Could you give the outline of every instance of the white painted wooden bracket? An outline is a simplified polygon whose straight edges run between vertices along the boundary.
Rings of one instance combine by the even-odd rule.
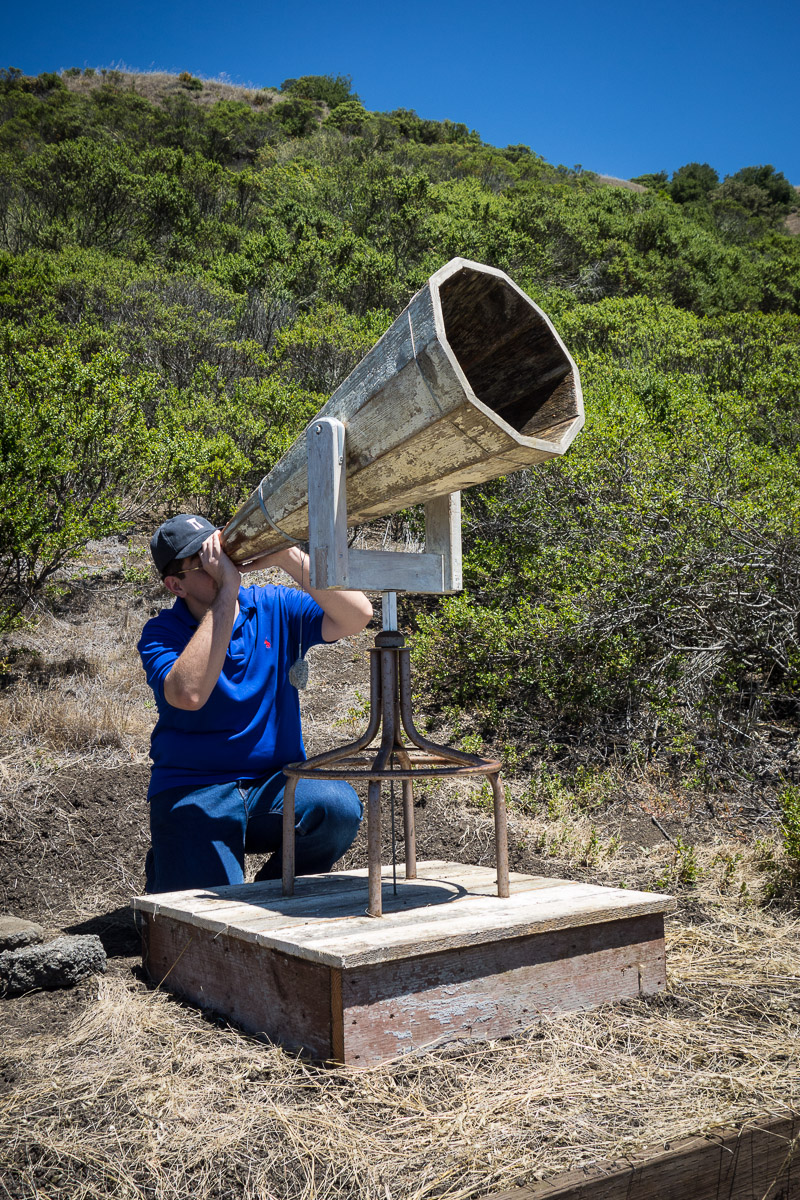
[[[317,418],[309,426],[307,432],[310,586],[316,589],[354,589],[372,591],[402,591],[441,594],[457,591],[462,588],[461,521],[460,491],[438,497],[425,504],[426,552],[354,550],[347,545],[346,460],[344,423],[334,418]]]

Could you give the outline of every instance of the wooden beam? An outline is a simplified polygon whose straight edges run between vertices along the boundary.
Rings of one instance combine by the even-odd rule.
[[[452,579],[458,577],[457,589],[461,586],[460,527],[460,501],[449,496],[431,504],[431,530],[437,553],[418,553],[348,549],[347,537],[348,526],[345,461],[345,426],[341,421],[331,418],[320,418],[309,425],[307,435],[310,586],[316,589],[354,589],[370,591],[408,591],[437,594],[453,590]],[[444,577],[445,568],[448,572],[447,586]]]
[[[462,590],[461,495],[460,490],[445,496],[438,497],[425,504],[425,539],[426,551],[443,555],[443,571],[442,590],[446,593]]]
[[[347,587],[348,560],[346,492],[344,462],[344,426],[341,422],[327,418],[320,418],[309,425],[307,432],[310,586],[316,589]]]
[[[435,554],[393,551],[350,550],[348,560],[347,587],[370,591],[408,591],[439,594],[446,590],[443,585],[443,558],[441,554]]]
[[[754,1120],[739,1128],[728,1126],[701,1137],[697,1136],[679,1140],[665,1147],[652,1148],[623,1161],[616,1161],[558,1175],[549,1181],[492,1193],[481,1200],[722,1200],[798,1200],[800,1196],[800,1158],[797,1151],[800,1134],[800,1113],[791,1113],[787,1116]]]

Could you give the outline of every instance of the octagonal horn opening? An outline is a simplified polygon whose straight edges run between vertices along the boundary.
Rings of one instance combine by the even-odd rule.
[[[520,435],[559,443],[583,417],[581,389],[575,366],[545,314],[505,277],[465,265],[440,284],[439,293],[446,340],[476,397]]]

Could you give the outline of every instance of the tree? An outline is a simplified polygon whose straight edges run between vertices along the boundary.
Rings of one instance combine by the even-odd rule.
[[[685,165],[674,172],[669,190],[673,200],[680,204],[703,202],[708,196],[719,184],[719,176],[715,169],[706,163],[698,163],[694,162]]]
[[[781,172],[776,172],[772,165],[763,165],[742,168],[732,176],[726,177],[725,183],[739,182],[748,187],[756,188],[763,193],[769,205],[782,212],[786,212],[798,203],[798,194]]]
[[[71,345],[23,353],[12,342],[7,347],[4,372],[0,379],[0,627],[10,625],[53,574],[91,539],[124,530],[137,511],[150,502],[156,488],[150,460],[151,440],[143,415],[145,398],[153,386],[153,378],[143,374],[133,381],[123,373],[123,355],[102,352],[85,364]]]

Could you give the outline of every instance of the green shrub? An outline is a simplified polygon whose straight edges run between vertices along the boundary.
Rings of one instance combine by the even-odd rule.
[[[778,792],[778,799],[780,810],[780,829],[783,846],[791,868],[794,874],[800,876],[800,786],[787,784]]]
[[[146,426],[142,410],[153,382],[147,375],[131,381],[123,372],[121,355],[99,354],[85,364],[71,346],[20,353],[11,342],[6,348],[3,374],[0,378],[0,626],[10,625],[55,572],[82,549],[88,540],[124,530],[140,508],[151,502],[163,464]]]
[[[185,505],[220,524],[226,522],[254,487],[288,449],[325,399],[274,378],[258,382],[244,380],[230,392],[219,386],[213,368],[199,367],[188,390],[173,393],[159,406],[154,419],[154,437],[170,463],[169,479],[162,492],[162,501],[176,512]]]
[[[348,101],[360,102],[358,95],[352,92],[352,80],[350,76],[340,75],[309,75],[294,79],[286,79],[279,90],[294,97],[322,102],[332,109]]]
[[[796,631],[800,622],[800,535],[794,498],[800,488],[792,401],[800,376],[797,319],[774,328],[764,317],[730,319],[723,330],[685,314],[637,301],[573,310],[563,332],[584,359],[584,383],[591,411],[587,428],[566,457],[465,495],[465,591],[420,614],[414,652],[430,690],[431,708],[468,710],[482,735],[496,744],[514,741],[536,755],[550,745],[604,758],[653,759],[692,777],[699,788],[719,787],[759,753],[753,723],[793,713],[800,693],[800,659]],[[697,374],[673,370],[680,359]],[[768,327],[780,346],[770,352]],[[746,385],[746,394],[726,389]]]
[[[338,105],[328,116],[323,123],[327,127],[334,128],[345,134],[352,136],[361,132],[369,116],[359,100],[348,100]]]

